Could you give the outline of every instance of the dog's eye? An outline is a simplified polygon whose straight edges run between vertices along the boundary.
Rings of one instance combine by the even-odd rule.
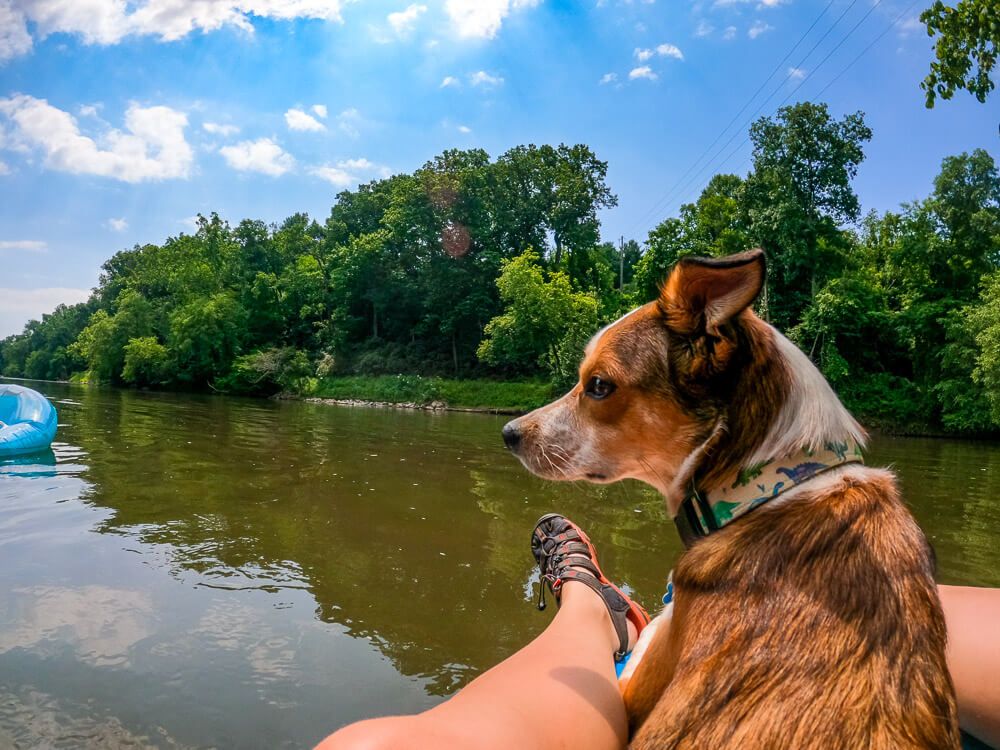
[[[616,388],[615,384],[607,380],[605,380],[597,376],[593,376],[588,382],[585,389],[585,394],[591,398],[599,400],[607,397],[613,393]]]

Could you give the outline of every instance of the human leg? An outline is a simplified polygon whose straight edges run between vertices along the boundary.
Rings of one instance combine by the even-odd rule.
[[[571,746],[575,750],[617,750],[627,743],[627,722],[615,672],[613,654],[621,648],[621,640],[612,622],[607,601],[594,588],[578,579],[599,571],[593,558],[581,548],[590,544],[571,532],[558,551],[566,562],[559,567],[560,608],[550,625],[531,643],[469,684],[452,698],[429,711],[413,716],[380,718],[348,726],[327,738],[316,750],[370,750],[433,747],[546,749]],[[636,626],[628,620],[628,641],[635,643]]]
[[[1000,747],[1000,589],[940,585],[938,589],[944,611],[948,636],[947,661],[957,694],[960,724],[964,730],[995,747]]]

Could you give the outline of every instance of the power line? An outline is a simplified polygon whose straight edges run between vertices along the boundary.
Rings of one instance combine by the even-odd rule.
[[[696,161],[678,180],[672,188],[645,213],[632,230],[632,233],[664,204],[668,204],[675,198],[700,174],[704,171],[704,167],[697,171],[694,176],[684,183],[684,178],[695,168],[753,100],[767,84],[777,71],[798,47],[825,14],[832,4],[831,0],[790,50],[732,119]],[[853,0],[848,5],[786,76],[745,124],[744,128],[762,111],[767,102],[777,94],[785,83],[792,77],[793,71],[802,65],[837,26],[859,0]],[[732,141],[741,130],[736,130],[712,158],[716,158]],[[877,0],[874,7],[882,0]]]
[[[854,33],[867,19],[881,3],[882,0],[877,0],[868,10],[840,40],[799,82],[795,87],[782,101],[777,104],[779,108],[789,101],[807,81],[811,78]],[[907,11],[915,5],[917,0],[913,0],[915,1],[887,27],[862,53],[867,52],[874,44],[879,39],[892,28],[893,28]],[[741,143],[726,157],[716,166],[720,166],[725,163],[751,139],[748,134]],[[696,179],[714,162],[714,158],[697,173],[696,173],[692,179],[685,183],[685,187]],[[770,100],[780,91],[780,87],[774,91],[764,102],[758,109],[754,116],[762,110]],[[716,159],[740,131],[736,132],[730,138],[716,154]],[[843,75],[847,68],[839,72],[834,80]],[[860,55],[847,66],[850,67],[862,55]],[[819,93],[821,94],[826,91],[830,84]],[[810,50],[806,57],[813,51]],[[750,120],[745,124],[749,125]]]
[[[902,20],[904,16],[912,10],[919,0],[915,0],[901,12],[889,26],[888,26],[877,36],[846,66],[822,89],[816,94],[816,98],[819,98],[856,63],[862,57],[878,42]]]
[[[675,183],[673,187],[668,190],[666,196],[672,194],[682,180],[695,168],[759,94],[791,55],[801,44],[826,13],[836,0],[830,0],[798,40],[779,62],[751,96],[747,100],[730,121],[719,133],[715,138],[712,143],[707,146],[699,157]],[[659,209],[664,200],[662,197],[640,220],[638,224],[643,223],[652,214]]]

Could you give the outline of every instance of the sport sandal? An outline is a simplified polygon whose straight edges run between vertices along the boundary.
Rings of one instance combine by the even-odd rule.
[[[631,621],[639,633],[650,621],[649,615],[639,604],[633,601],[605,577],[599,566],[595,549],[589,538],[580,527],[560,514],[550,513],[539,519],[532,533],[531,544],[532,553],[539,566],[542,580],[539,585],[538,610],[546,609],[544,589],[548,586],[559,605],[563,583],[570,580],[578,581],[587,585],[601,596],[608,609],[612,623],[619,638],[619,648],[614,655],[616,661],[621,661],[629,653],[627,621]]]

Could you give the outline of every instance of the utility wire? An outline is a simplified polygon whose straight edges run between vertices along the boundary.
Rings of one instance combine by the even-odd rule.
[[[877,0],[870,8],[826,55],[802,78],[791,92],[777,105],[779,108],[789,101],[798,91],[843,45],[868,18],[880,4],[882,0]],[[841,70],[833,80],[815,98],[825,92],[835,80],[839,79],[846,71],[850,67],[880,39],[893,28],[918,0],[915,0],[845,68]],[[739,131],[737,130],[716,154],[714,158],[685,184],[685,188],[690,184],[708,168],[722,152],[735,138]],[[732,152],[717,164],[716,168],[720,167],[731,159],[734,154],[750,141],[749,133]],[[780,91],[780,85],[765,101],[754,116],[762,110],[766,104]]]
[[[776,66],[764,81],[713,141],[664,196],[659,199],[650,210],[645,213],[632,229],[631,234],[653,214],[665,204],[669,203],[691,182],[682,182],[705,157],[764,88],[774,75],[801,44],[826,13],[835,0],[831,0],[824,8],[795,44]],[[795,67],[799,68],[827,37],[859,0],[852,1],[803,57]],[[765,105],[793,75],[790,71],[774,91],[765,100]],[[740,131],[738,129],[713,157],[717,157]],[[762,104],[751,117],[751,121],[763,108]],[[696,175],[705,170],[702,168]]]
[[[640,224],[646,220],[650,215],[660,208],[665,199],[670,197],[684,179],[695,169],[753,101],[760,93],[823,17],[836,0],[830,0],[811,24],[773,69],[756,90],[746,101],[727,124],[701,154],[688,168],[667,192],[640,220]]]

